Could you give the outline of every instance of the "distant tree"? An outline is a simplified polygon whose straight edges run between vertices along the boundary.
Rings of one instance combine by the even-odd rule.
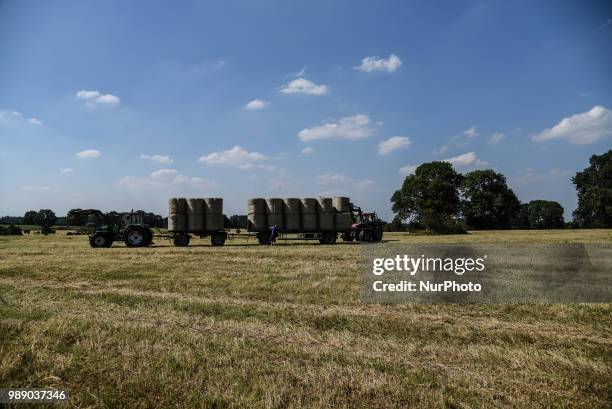
[[[529,227],[533,229],[545,229],[564,228],[564,220],[563,216],[564,210],[562,206],[556,201],[539,200],[534,200],[529,202],[528,207],[528,215]]]
[[[512,219],[516,216],[520,209],[520,202],[512,190],[507,186],[506,179],[503,175],[492,170],[476,170],[466,174],[463,178],[460,190],[463,198],[462,209],[466,224],[470,227],[477,229],[505,229],[510,227]]]
[[[385,231],[392,232],[398,232],[405,231],[406,229],[405,225],[402,223],[401,219],[397,216],[395,216],[390,223],[386,223],[385,226]]]
[[[422,164],[417,168],[414,174],[406,177],[401,188],[394,193],[391,199],[392,209],[401,220],[417,221],[424,225],[426,229],[435,232],[447,232],[456,225],[456,218],[460,211],[459,187],[461,183],[462,176],[454,170],[451,164],[446,162],[431,162]]]
[[[23,224],[28,225],[32,225],[36,224],[36,219],[38,212],[37,212],[33,210],[30,210],[26,212],[23,218]]]
[[[231,228],[238,229],[246,229],[248,226],[248,217],[245,215],[233,215],[229,217],[230,221]]]
[[[602,228],[608,228],[612,227],[612,150],[608,150],[607,152],[601,155],[592,155],[589,161],[590,165],[581,172],[577,172],[572,181],[576,188],[578,196],[578,207],[573,213],[575,222],[581,227]]]
[[[529,220],[529,203],[521,203],[519,209],[517,213],[511,222],[511,227],[515,229],[530,229]]]
[[[48,209],[41,209],[36,215],[34,224],[41,226],[53,226],[57,220],[57,218],[55,214],[52,210]]]

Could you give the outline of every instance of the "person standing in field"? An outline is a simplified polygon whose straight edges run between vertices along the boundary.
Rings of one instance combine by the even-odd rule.
[[[271,235],[270,244],[273,246],[277,245],[276,244],[276,238],[278,235],[278,229],[276,224],[274,224],[271,228]]]

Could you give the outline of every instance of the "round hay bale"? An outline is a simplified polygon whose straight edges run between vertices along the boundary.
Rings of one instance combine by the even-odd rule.
[[[185,214],[171,213],[168,216],[168,231],[173,232],[185,232],[187,229],[187,224],[186,222],[187,218]]]
[[[186,214],[187,207],[187,203],[186,199],[182,198],[170,198],[168,201],[168,214]]]
[[[190,232],[199,232],[205,230],[204,213],[204,199],[198,198],[188,198],[187,201],[187,230]]]
[[[266,213],[269,214],[281,214],[281,216],[284,212],[284,203],[283,199],[277,198],[267,198],[265,199],[266,205]]]
[[[265,213],[266,209],[266,202],[264,198],[252,198],[248,200],[248,213]]]
[[[224,221],[223,214],[211,213],[207,213],[205,219],[205,231],[216,231],[223,230],[224,226]]]
[[[285,226],[286,230],[290,231],[293,230],[300,230],[301,228],[301,215],[298,213],[285,213]]]
[[[284,230],[285,228],[284,217],[283,213],[270,213],[266,215],[268,227],[271,227],[272,225],[276,225],[279,230]]]
[[[251,213],[251,211],[248,215],[248,230],[257,232],[264,231],[268,229],[267,219],[265,213]]]
[[[297,198],[285,198],[284,201],[284,210],[285,214],[299,214],[301,211],[301,200]]]
[[[211,214],[218,215],[222,215],[223,213],[223,199],[221,198],[204,198],[204,213],[207,215]]]
[[[301,199],[301,213],[304,214],[316,214],[318,205],[317,199],[313,198],[305,198]]]
[[[318,228],[321,230],[334,230],[334,218],[335,214],[331,212],[323,212],[318,214]]]
[[[350,229],[352,225],[352,214],[348,212],[343,212],[341,213],[336,213],[335,216],[335,229],[339,231],[345,231],[350,230]]]
[[[317,199],[318,203],[318,212],[323,213],[330,213],[334,211],[333,206],[332,199],[330,198],[326,198],[322,197]]]
[[[333,197],[332,200],[333,207],[336,212],[349,212],[350,210],[350,198],[346,197]]]
[[[317,222],[318,218],[316,213],[302,213],[301,218],[301,224],[302,224],[301,228],[305,231],[316,231],[318,226]]]

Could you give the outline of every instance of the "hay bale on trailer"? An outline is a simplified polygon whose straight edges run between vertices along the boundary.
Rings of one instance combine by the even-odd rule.
[[[285,230],[284,215],[284,200],[280,198],[265,198],[266,206],[266,214],[267,222],[269,226],[275,225],[281,230]]]
[[[204,204],[204,213],[205,231],[218,231],[224,229],[223,208],[223,198],[206,198],[203,200]]]
[[[188,198],[187,201],[187,209],[186,213],[187,217],[187,231],[192,232],[202,232],[205,228],[204,200],[205,199],[199,198]]]
[[[251,231],[262,231],[268,228],[266,216],[266,203],[265,199],[261,198],[253,198],[248,200],[248,229]]]
[[[286,230],[290,231],[293,230],[299,230],[301,227],[301,200],[297,198],[285,198],[284,201],[284,209]]]
[[[313,198],[302,198],[301,201],[301,213],[302,229],[308,231],[312,231],[317,230],[317,208],[318,206],[317,199]]]
[[[318,228],[321,230],[334,230],[334,210],[331,198],[318,198]]]
[[[341,213],[350,212],[350,198],[346,197],[333,197],[332,200],[332,204],[333,208],[336,213]]]
[[[187,203],[186,199],[182,198],[170,198],[168,202],[168,232],[185,232],[187,229],[187,218],[186,213],[187,207]]]

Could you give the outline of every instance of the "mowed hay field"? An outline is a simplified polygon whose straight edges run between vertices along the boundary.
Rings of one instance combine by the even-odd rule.
[[[261,247],[237,238],[221,248],[212,248],[207,240],[194,239],[188,248],[174,248],[167,240],[157,239],[151,248],[129,249],[119,243],[108,249],[90,249],[86,236],[67,236],[60,232],[54,236],[0,237],[0,387],[61,387],[70,389],[72,407],[322,407],[326,408],[445,407],[610,407],[612,403],[612,305],[365,305],[360,302],[360,244],[328,246],[301,243]],[[385,235],[392,242],[439,243],[462,242],[478,243],[567,242],[612,243],[611,230],[561,230],[557,231],[481,232],[458,236],[413,236],[398,233]]]

